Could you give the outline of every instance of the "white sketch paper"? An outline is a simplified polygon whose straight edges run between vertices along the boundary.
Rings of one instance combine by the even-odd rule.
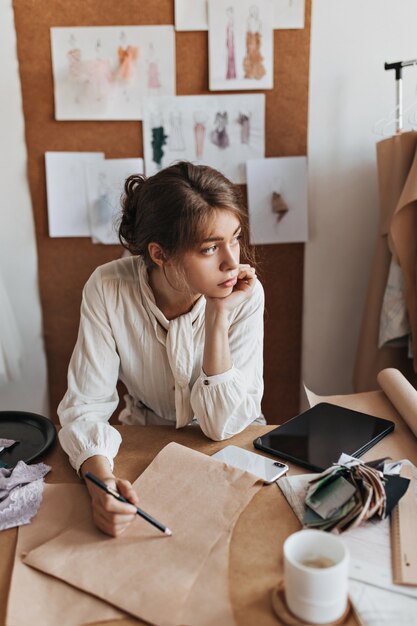
[[[209,0],[175,0],[175,20],[176,30],[188,31],[201,30],[208,30],[208,6]],[[273,0],[273,29],[300,29],[304,28],[304,10],[305,0]]]
[[[87,209],[88,203],[84,168],[86,163],[101,163],[104,159],[104,153],[75,152],[46,152],[45,157],[49,237],[85,237],[90,236],[90,228]]]
[[[273,29],[300,29],[304,28],[305,0],[273,0],[274,4],[274,8]]]
[[[178,160],[186,160],[211,166],[219,170],[235,183],[244,183],[246,179],[245,163],[247,159],[264,158],[264,128],[265,98],[264,94],[241,94],[237,95],[187,96],[150,98],[146,101],[143,128],[145,169],[147,177]]]
[[[308,240],[307,163],[306,157],[282,157],[247,161],[248,206],[249,212],[250,244],[266,244],[300,242],[304,242]]]
[[[55,105],[55,119],[60,120],[135,120],[142,119],[143,100],[150,95],[175,95],[175,57],[174,30],[172,26],[108,26],[104,27],[51,27],[51,42]]]
[[[193,31],[208,30],[208,11],[207,0],[175,0],[175,27],[177,31]]]
[[[272,0],[209,0],[209,84],[210,90],[244,90],[273,89],[273,32],[272,28],[273,12]]]
[[[143,173],[143,159],[139,158],[129,159],[109,159],[86,163],[85,169],[88,205],[88,212],[91,235],[94,243],[115,244],[119,243],[117,231],[119,220],[121,216],[121,198],[126,178],[131,175]]]

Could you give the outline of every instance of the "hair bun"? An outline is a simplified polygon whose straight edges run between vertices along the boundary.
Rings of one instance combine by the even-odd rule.
[[[125,180],[124,189],[124,194],[129,198],[133,196],[140,187],[145,183],[146,179],[145,175],[139,174],[134,174],[130,176]]]
[[[146,181],[146,177],[141,174],[134,174],[125,179],[124,192],[121,199],[122,213],[119,229],[119,238],[122,245],[128,249],[133,254],[143,254],[142,250],[138,248],[137,241],[136,228],[137,216],[140,203],[138,197],[138,193],[143,187]]]

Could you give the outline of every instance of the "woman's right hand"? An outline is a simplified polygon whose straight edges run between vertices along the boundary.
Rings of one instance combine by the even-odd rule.
[[[113,489],[114,489],[133,504],[130,504],[121,502],[101,489],[93,483],[87,480],[85,481],[92,501],[92,505],[93,521],[98,528],[105,533],[114,537],[120,536],[136,518],[136,506],[140,506],[138,497],[129,481],[118,478],[111,473],[107,459],[105,457],[95,456],[86,460],[81,469],[82,476],[89,471],[97,476],[100,480]]]
[[[114,537],[119,537],[136,518],[136,509],[134,505],[139,506],[138,498],[129,481],[114,477],[102,479],[105,484],[114,489],[131,502],[133,504],[124,503],[119,501],[93,484],[88,486],[92,501],[93,521],[98,528],[105,533]]]

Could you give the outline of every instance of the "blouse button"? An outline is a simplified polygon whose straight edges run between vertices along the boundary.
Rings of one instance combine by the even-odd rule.
[[[206,385],[209,385],[210,384],[209,380],[206,379],[202,382]]]

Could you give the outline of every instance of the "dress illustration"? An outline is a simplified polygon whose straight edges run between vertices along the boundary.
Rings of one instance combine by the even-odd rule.
[[[241,144],[249,144],[250,136],[250,114],[246,112],[241,112],[238,116],[237,120],[241,127],[241,133],[240,131],[241,139]]]
[[[182,125],[182,119],[181,112],[177,110],[171,111],[169,120],[170,122],[170,131],[168,143],[170,150],[176,151],[180,151],[185,150],[185,144],[183,136]]]
[[[214,124],[214,128],[211,132],[210,137],[212,143],[217,146],[221,149],[225,149],[230,145],[230,141],[229,136],[227,131],[228,117],[227,112],[217,112],[215,118]]]
[[[228,7],[227,12],[226,10],[228,19],[226,30],[226,44],[227,58],[226,79],[236,79],[235,51],[234,32],[234,23],[233,14],[234,12],[233,7]]]
[[[74,102],[79,103],[82,97],[85,86],[88,80],[88,78],[85,73],[84,65],[82,61],[81,50],[78,48],[72,48],[67,52],[68,68],[68,80],[73,90],[74,96]]]
[[[244,78],[259,80],[265,76],[266,70],[263,63],[264,59],[261,53],[262,42],[261,27],[261,22],[259,18],[259,11],[257,6],[251,6],[247,23],[246,44],[246,55],[243,60]]]
[[[195,148],[196,159],[201,159],[203,154],[204,149],[204,145],[206,130],[206,121],[207,117],[204,111],[196,111],[194,114],[194,126]]]
[[[153,127],[152,130],[152,142],[151,142],[153,153],[152,159],[155,163],[158,169],[161,169],[162,165],[162,159],[164,155],[163,146],[166,144],[168,136],[164,133],[164,128],[161,124],[161,126]]]
[[[148,89],[158,89],[161,87],[159,67],[156,59],[155,58],[155,54],[154,47],[152,43],[149,44],[147,63],[147,83]]]
[[[137,47],[128,45],[125,49],[119,45],[118,50],[119,66],[117,71],[117,75],[119,79],[126,82],[130,81],[133,75],[134,67],[139,55],[139,48]]]

